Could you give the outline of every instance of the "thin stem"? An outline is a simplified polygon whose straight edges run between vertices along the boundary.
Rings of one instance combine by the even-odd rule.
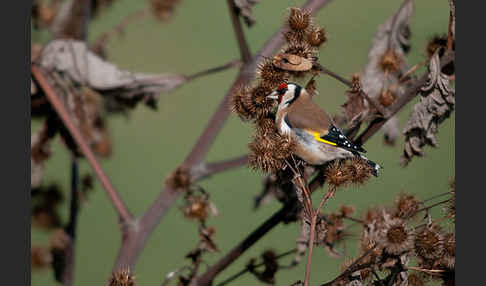
[[[440,194],[439,194],[431,197],[422,201],[422,203],[424,203],[435,199],[446,195],[451,195],[451,193],[449,192],[445,192]]]
[[[306,268],[305,275],[304,286],[308,286],[309,284],[312,259],[312,252],[314,243],[316,226],[317,220],[321,212],[321,210],[324,204],[333,196],[335,192],[335,188],[331,188],[326,193],[321,200],[317,209],[314,213],[312,217],[310,228],[310,236],[308,246],[308,252]]]
[[[240,167],[248,163],[248,155],[247,154],[231,159],[214,162],[202,164],[200,167],[198,166],[193,167],[191,171],[191,178],[193,182],[198,181],[213,175],[217,173],[230,170],[234,168]]]
[[[70,213],[69,222],[65,228],[66,234],[71,238],[65,249],[63,250],[65,258],[63,271],[62,276],[62,281],[63,285],[68,286],[73,285],[74,280],[75,248],[74,248],[76,236],[76,228],[79,209],[79,196],[78,192],[79,180],[79,171],[77,159],[73,158],[71,165],[71,192]]]
[[[96,157],[77,126],[74,122],[61,100],[47,80],[41,68],[33,65],[31,68],[33,75],[45,93],[47,98],[63,122],[76,143],[79,147],[101,182],[118,214],[121,222],[124,223],[132,222],[133,218],[119,195],[112,184],[110,180],[101,167]]]
[[[241,60],[237,59],[235,59],[225,64],[212,68],[198,72],[188,76],[186,76],[187,81],[193,80],[200,77],[218,72],[234,67],[241,65]]]
[[[455,38],[455,0],[449,0],[450,10],[450,15],[448,31],[447,46],[447,50],[451,50],[450,51],[453,49],[453,45]]]
[[[231,276],[222,282],[216,285],[217,286],[222,286],[226,285],[235,280],[246,273],[249,272],[249,268],[247,267],[245,268]],[[278,255],[274,258],[277,260],[281,258],[285,257],[297,251],[297,249],[293,249]],[[260,267],[266,264],[263,262],[260,263],[253,266],[256,268]]]
[[[232,22],[233,27],[239,47],[241,56],[241,60],[245,63],[247,63],[251,62],[252,58],[250,50],[244,34],[240,19],[239,19],[234,1],[235,0],[227,0],[230,15]]]

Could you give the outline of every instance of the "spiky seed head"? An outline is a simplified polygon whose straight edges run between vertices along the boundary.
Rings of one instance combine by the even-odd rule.
[[[135,286],[136,284],[135,277],[131,272],[129,268],[121,268],[123,269],[119,269],[112,273],[112,275],[109,280],[109,286]]]
[[[441,265],[442,265],[450,269],[454,269],[455,267],[455,237],[454,233],[449,233],[444,236],[443,243],[444,250],[443,251],[443,255],[441,259]]]
[[[189,187],[191,183],[191,177],[190,173],[188,169],[184,167],[179,167],[169,175],[165,181],[165,184],[174,190],[187,190]]]
[[[338,160],[337,160],[333,162],[327,167],[325,174],[326,181],[331,185],[335,187],[338,187],[343,186],[349,183],[350,179],[350,175],[346,170],[346,169],[342,167],[343,164]]]
[[[258,73],[261,80],[263,81],[272,88],[275,88],[279,84],[284,81],[288,81],[288,74],[283,70],[279,68],[274,65],[272,60],[266,59],[257,67],[257,73]]]
[[[346,170],[349,174],[351,184],[352,183],[358,185],[362,184],[368,180],[372,175],[373,169],[368,162],[364,159],[360,157],[355,157],[351,159],[348,159],[348,163],[346,166]]]
[[[395,72],[399,71],[402,60],[401,59],[396,53],[393,49],[388,49],[383,55],[380,60],[379,65],[382,70],[386,72]]]
[[[414,217],[417,213],[418,210],[420,206],[420,202],[412,195],[404,193],[402,193],[396,198],[395,205],[396,210],[394,214],[394,215],[399,218],[406,219]]]
[[[316,49],[306,42],[298,41],[289,41],[287,45],[282,49],[280,53],[297,55],[298,56],[312,60],[314,56],[316,53]]]
[[[413,236],[410,229],[408,228],[403,220],[396,218],[390,218],[390,216],[385,216],[385,222],[384,227],[381,231],[380,237],[379,241],[383,246],[387,253],[398,255],[411,249],[413,242]]]
[[[292,30],[301,31],[306,29],[310,26],[311,22],[311,16],[310,12],[305,11],[299,8],[293,7],[291,8],[290,9],[290,13],[288,18],[288,22],[289,26]]]
[[[379,101],[383,106],[387,107],[391,105],[392,105],[396,98],[396,94],[390,90],[388,89],[381,92],[379,97]]]
[[[422,259],[427,260],[434,260],[441,257],[442,252],[443,248],[443,244],[442,242],[443,238],[438,227],[433,226],[431,227],[424,227],[424,229],[415,234],[414,245],[414,251],[417,256]]]
[[[247,121],[254,117],[254,113],[252,111],[256,108],[252,105],[250,88],[247,86],[240,86],[242,87],[236,88],[231,98],[231,106],[232,112],[236,113],[242,120]]]
[[[411,286],[425,286],[427,281],[425,280],[425,276],[415,272],[408,274],[408,285]]]
[[[320,46],[327,41],[327,36],[325,31],[324,28],[316,27],[312,27],[307,35],[307,40],[311,46],[318,47]]]

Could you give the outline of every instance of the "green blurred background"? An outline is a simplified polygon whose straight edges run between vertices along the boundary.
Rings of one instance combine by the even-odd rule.
[[[164,178],[181,162],[190,150],[237,74],[237,70],[233,69],[196,80],[169,94],[161,94],[157,111],[153,111],[141,105],[127,117],[119,116],[110,117],[108,123],[113,142],[113,156],[101,163],[135,216],[142,214],[160,192]],[[224,63],[239,56],[225,0],[195,1],[183,0],[169,23],[159,23],[150,16],[129,25],[123,37],[113,37],[108,46],[108,59],[125,69],[156,73],[171,72],[189,74]],[[448,190],[448,182],[455,174],[455,157],[454,116],[441,125],[438,137],[440,147],[436,149],[426,148],[426,158],[415,158],[407,168],[400,167],[398,161],[403,149],[403,137],[395,147],[384,146],[381,134],[373,137],[366,145],[369,157],[385,166],[381,177],[371,180],[361,188],[342,191],[328,205],[327,210],[336,210],[342,203],[356,206],[358,216],[368,207],[379,204],[391,204],[398,191],[407,191],[423,198]],[[403,2],[398,0],[334,0],[318,13],[315,20],[328,30],[329,40],[320,51],[319,61],[333,71],[348,77],[364,68],[372,38],[376,30]],[[205,258],[208,265],[212,264],[280,207],[279,202],[273,202],[256,211],[252,210],[254,196],[261,190],[262,174],[244,167],[216,175],[200,183],[208,190],[221,215],[209,219],[208,224],[217,228],[215,239],[221,253],[206,254]],[[76,246],[75,285],[105,285],[110,274],[120,243],[120,232],[115,212],[101,186],[96,182],[94,191],[80,213]],[[184,218],[178,207],[183,203],[180,199],[155,230],[142,253],[134,270],[140,285],[159,285],[167,273],[189,263],[183,256],[198,242],[197,224]],[[412,19],[412,50],[409,56],[409,63],[414,64],[424,59],[426,40],[436,33],[446,33],[448,22],[448,2],[443,0],[416,1],[415,14]],[[257,23],[252,29],[244,28],[252,52],[258,51],[263,44],[281,25],[288,7],[301,5],[306,1],[263,0],[253,8]],[[279,225],[218,277],[217,282],[242,269],[249,259],[270,248],[279,253],[294,248],[299,231],[299,224]],[[212,147],[208,157],[209,161],[225,159],[244,154],[252,132],[251,127],[232,115]],[[134,11],[148,5],[147,1],[120,0],[90,24],[89,37],[91,41]],[[53,147],[54,155],[47,164],[44,183],[57,182],[68,191],[70,162],[66,149],[57,140]],[[332,114],[340,112],[340,106],[344,101],[345,87],[333,79],[322,76],[316,81],[320,95],[315,99]],[[313,257],[311,284],[326,282],[338,275],[342,259],[330,258],[323,249],[317,248]],[[303,278],[305,265],[301,263],[297,268],[278,272],[276,277],[277,285],[286,285]],[[32,285],[56,285],[51,269],[32,272]],[[31,245],[47,245],[50,234],[33,228],[31,234]],[[260,285],[254,277],[246,274],[232,285]],[[355,255],[357,237],[352,237],[346,244],[348,256]],[[400,114],[400,125],[404,127],[412,106],[410,103]],[[42,42],[46,40],[45,34],[32,32],[31,42]],[[81,164],[81,175],[89,171],[89,167],[84,160]],[[33,120],[32,132],[40,127],[40,121]],[[67,199],[62,211],[64,219],[68,214]],[[441,214],[441,209],[433,211],[437,217]],[[69,200],[69,191],[64,195]]]

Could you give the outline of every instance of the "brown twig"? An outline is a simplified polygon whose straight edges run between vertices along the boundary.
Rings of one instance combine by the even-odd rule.
[[[309,285],[310,277],[310,273],[312,261],[312,252],[314,243],[316,227],[317,220],[321,212],[321,210],[323,206],[334,194],[336,189],[334,188],[330,188],[326,193],[321,200],[317,209],[314,213],[311,220],[310,231],[310,236],[308,246],[308,252],[306,268],[305,275],[304,286],[308,286]]]
[[[96,157],[77,126],[74,122],[61,100],[57,95],[45,76],[43,71],[39,66],[32,65],[31,68],[32,73],[43,90],[47,98],[65,125],[76,143],[79,147],[101,182],[118,214],[121,223],[125,224],[133,222],[133,218],[123,201],[107,176],[104,172]]]
[[[74,267],[75,261],[74,256],[75,248],[74,248],[76,236],[76,231],[77,221],[79,209],[79,196],[78,192],[79,180],[79,171],[77,159],[73,158],[71,166],[71,192],[70,213],[69,222],[65,228],[66,233],[70,238],[69,242],[63,251],[65,258],[62,276],[62,281],[63,285],[68,286],[73,285],[74,279]]]
[[[455,0],[449,0],[450,10],[450,15],[448,31],[447,46],[447,50],[451,51],[453,47],[453,45],[455,38],[455,18],[456,20],[455,11]]]
[[[248,267],[247,267],[233,275],[226,279],[222,282],[217,284],[216,286],[222,286],[226,285],[231,282],[237,279],[237,278],[250,271]],[[277,260],[281,258],[285,257],[297,251],[297,249],[293,249],[278,255],[274,258]],[[265,265],[264,261],[260,263],[253,266],[255,268]]]
[[[220,66],[219,66],[198,72],[188,76],[185,78],[189,81],[204,76],[221,71],[234,67],[241,65],[241,60],[237,59],[236,59],[227,63]]]
[[[245,63],[249,63],[252,59],[251,53],[242,28],[241,22],[238,16],[237,9],[235,5],[234,0],[227,0],[230,15],[232,22],[233,27],[239,47],[240,52],[241,56],[241,60]]]

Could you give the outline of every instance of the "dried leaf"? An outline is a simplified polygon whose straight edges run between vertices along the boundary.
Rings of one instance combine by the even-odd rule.
[[[67,75],[76,83],[87,86],[92,89],[102,94],[106,100],[111,99],[111,103],[114,110],[121,107],[117,105],[132,107],[138,102],[143,101],[148,104],[155,102],[159,93],[171,91],[179,86],[187,80],[186,76],[175,74],[150,74],[133,72],[120,69],[112,63],[105,61],[94,53],[90,51],[84,42],[72,40],[54,40],[45,47],[42,54],[41,65],[45,68],[63,73]]]
[[[406,166],[414,156],[423,156],[424,152],[422,148],[426,145],[437,147],[437,141],[435,135],[438,131],[439,124],[449,117],[455,106],[455,91],[450,85],[449,77],[440,71],[440,65],[439,50],[435,54],[431,59],[429,66],[428,83],[420,90],[420,101],[415,104],[413,111],[403,132],[406,136],[404,149],[404,153],[401,159],[402,165]]]
[[[368,54],[368,62],[361,76],[361,82],[363,90],[371,98],[378,100],[382,92],[395,85],[395,94],[399,94],[403,92],[406,87],[404,84],[397,84],[399,77],[408,70],[408,65],[405,56],[410,47],[409,42],[410,33],[409,22],[414,10],[414,4],[413,0],[405,0],[399,10],[393,15],[382,25],[378,29],[373,40],[372,46]],[[386,142],[393,144],[399,134],[397,118],[393,117],[382,127],[385,135]],[[395,67],[390,70],[383,67]],[[373,120],[369,116],[367,120]]]
[[[308,59],[297,55],[285,53],[280,53],[276,55],[275,55],[273,60],[273,64],[277,67],[288,71],[307,71],[311,70],[313,66],[312,62]]]
[[[237,13],[242,16],[244,20],[248,27],[250,27],[255,24],[255,19],[253,15],[252,14],[252,7],[260,1],[261,0],[234,0],[234,3],[237,9]]]

